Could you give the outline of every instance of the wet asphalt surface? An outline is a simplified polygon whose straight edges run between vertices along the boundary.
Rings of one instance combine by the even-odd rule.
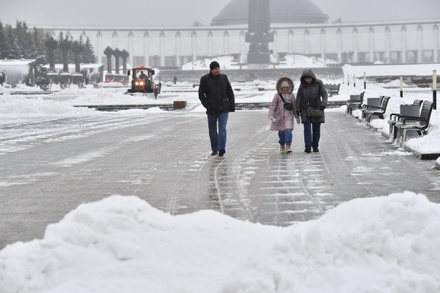
[[[90,117],[67,118],[2,125],[0,141],[0,249],[9,244],[43,237],[46,225],[61,221],[64,215],[82,203],[96,201],[111,195],[136,195],[157,208],[173,215],[193,212],[204,209],[212,209],[239,219],[271,225],[285,226],[300,221],[315,219],[339,204],[355,198],[382,196],[407,190],[425,194],[432,202],[440,202],[440,171],[435,169],[433,161],[422,161],[411,155],[401,154],[378,133],[371,130],[341,112],[326,112],[326,122],[322,128],[320,153],[303,153],[302,125],[295,125],[293,153],[288,154],[279,152],[276,133],[270,131],[266,111],[237,111],[229,117],[227,151],[224,157],[211,156],[205,113],[153,114],[120,115],[112,113]]]

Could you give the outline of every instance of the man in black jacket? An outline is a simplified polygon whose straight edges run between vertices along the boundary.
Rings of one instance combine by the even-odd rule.
[[[199,87],[199,98],[202,104],[206,109],[211,147],[212,152],[211,155],[216,155],[223,156],[225,153],[227,133],[226,128],[229,112],[235,112],[235,97],[230,83],[226,75],[220,73],[220,66],[218,62],[214,61],[210,65],[210,72],[202,77],[201,76]]]

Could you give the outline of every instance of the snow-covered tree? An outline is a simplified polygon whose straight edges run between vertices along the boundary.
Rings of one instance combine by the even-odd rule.
[[[75,72],[80,72],[81,54],[84,50],[84,44],[80,41],[73,41],[71,48],[74,53],[75,57]]]
[[[54,71],[55,67],[55,52],[58,46],[58,41],[53,38],[54,37],[49,37],[45,43],[46,46],[48,50],[49,60],[49,67],[51,71]]]
[[[96,62],[96,58],[95,53],[91,44],[89,37],[87,37],[87,38],[84,45],[84,50],[82,56],[82,62],[85,63],[94,63]]]

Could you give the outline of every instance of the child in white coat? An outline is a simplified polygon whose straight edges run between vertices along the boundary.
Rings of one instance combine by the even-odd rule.
[[[296,118],[298,124],[299,123],[296,109],[296,98],[293,92],[294,86],[293,82],[290,78],[284,77],[279,79],[276,85],[277,92],[274,96],[269,109],[268,117],[272,121],[270,130],[274,131],[278,131],[279,142],[280,146],[280,151],[284,151],[289,153],[292,152],[291,146],[293,139],[294,118]]]

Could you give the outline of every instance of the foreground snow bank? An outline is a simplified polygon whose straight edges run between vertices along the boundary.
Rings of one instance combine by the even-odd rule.
[[[336,208],[318,220],[302,224],[291,228],[287,239],[279,243],[263,257],[250,259],[236,269],[223,292],[257,292],[409,292],[440,292],[440,272],[437,267],[440,260],[440,236],[439,232],[440,208],[437,204],[430,203],[424,196],[407,192],[403,194],[393,194],[387,197],[353,200]]]
[[[406,192],[377,198],[358,199],[342,204],[319,219],[283,228],[243,222],[213,211],[202,211],[186,215],[172,216],[158,210],[136,197],[112,196],[101,201],[81,205],[58,223],[47,226],[44,239],[10,245],[0,251],[0,287],[3,292],[168,292],[386,292],[440,292],[440,272],[437,267],[440,262],[440,206],[429,201],[423,195]]]

